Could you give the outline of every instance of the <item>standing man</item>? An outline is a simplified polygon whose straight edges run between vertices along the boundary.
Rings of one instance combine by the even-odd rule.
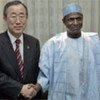
[[[38,63],[39,59],[40,51],[39,41],[37,39],[33,37],[23,33],[24,30],[26,26],[28,17],[28,12],[27,8],[22,2],[18,1],[12,1],[10,2],[9,2],[5,5],[3,13],[4,19],[8,28],[6,29],[8,30],[1,34],[0,35],[0,100],[24,100],[28,98],[32,98],[33,93],[35,94],[36,92],[34,88],[33,89],[34,85],[32,84],[35,84],[37,80],[38,70],[39,72]],[[32,100],[36,99],[35,100],[40,98],[40,94],[42,93],[38,93]]]
[[[48,90],[48,100],[99,100],[98,87],[96,76],[96,69],[94,56],[92,42],[91,38],[98,34],[89,34],[92,36],[88,36],[87,33],[82,32],[81,29],[83,25],[83,14],[81,8],[78,4],[69,4],[69,5],[64,7],[63,12],[63,22],[66,27],[67,31],[62,33],[58,34],[46,42],[42,49],[41,53],[39,66],[40,68],[40,72],[38,78],[37,84],[36,84],[35,88],[39,90],[41,88],[44,90],[42,91]]]

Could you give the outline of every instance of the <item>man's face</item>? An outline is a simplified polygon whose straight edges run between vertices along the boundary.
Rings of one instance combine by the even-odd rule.
[[[20,4],[19,5],[15,5],[11,6],[7,9],[7,17],[4,17],[4,21],[5,20],[7,25],[10,32],[13,36],[18,37],[22,34],[26,26],[27,20],[26,11],[24,7]]]
[[[83,15],[82,15],[78,13],[74,13],[67,15],[63,20],[63,21],[66,26],[68,32],[71,33],[75,34],[79,33],[82,27],[83,23]]]

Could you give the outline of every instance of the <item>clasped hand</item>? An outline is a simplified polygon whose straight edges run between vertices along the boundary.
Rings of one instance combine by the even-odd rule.
[[[35,88],[35,85],[33,84],[26,84],[25,86],[24,84],[21,90],[21,95],[25,97],[25,98],[29,98],[30,99],[35,96],[36,96],[37,92]]]

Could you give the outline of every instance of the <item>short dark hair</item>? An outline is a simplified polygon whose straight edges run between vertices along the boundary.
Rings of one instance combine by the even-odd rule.
[[[20,1],[12,1],[8,2],[4,7],[3,14],[4,17],[7,17],[7,10],[10,6],[22,4],[21,5],[25,8],[26,12],[26,16],[28,17],[28,10],[25,4],[24,4]]]

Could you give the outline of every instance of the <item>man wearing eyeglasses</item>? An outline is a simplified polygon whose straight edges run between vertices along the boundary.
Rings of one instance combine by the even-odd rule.
[[[39,69],[38,67],[38,63],[39,59],[40,51],[39,41],[35,38],[24,33],[23,32],[26,26],[28,17],[28,12],[27,8],[22,2],[18,1],[10,1],[12,2],[8,2],[4,7],[3,15],[7,26],[7,31],[4,31],[6,32],[0,34],[0,100],[15,100],[38,99],[40,98],[41,92],[37,93],[39,94],[33,98],[32,97],[34,92],[34,96],[36,92],[36,91],[33,87],[36,82]]]

